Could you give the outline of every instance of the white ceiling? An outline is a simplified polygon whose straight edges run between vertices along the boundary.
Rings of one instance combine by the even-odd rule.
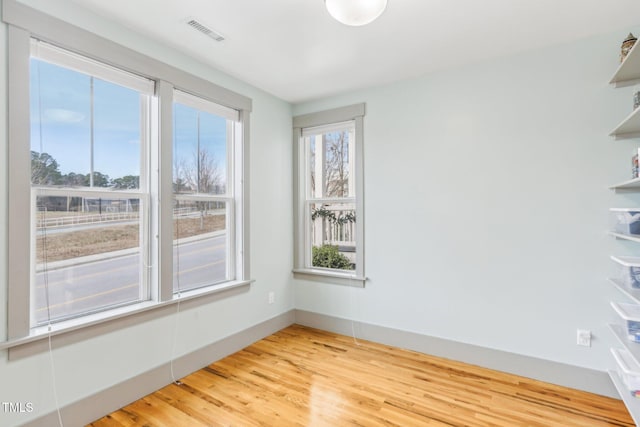
[[[365,27],[347,27],[333,20],[326,11],[323,0],[68,0],[72,6],[81,5],[142,34],[167,44],[216,68],[290,102],[296,103],[342,92],[422,75],[433,71],[587,37],[596,34],[620,31],[620,43],[629,29],[640,24],[640,0],[389,0],[387,10],[377,21]],[[186,25],[187,17],[193,17],[224,35],[226,41],[216,42]]]

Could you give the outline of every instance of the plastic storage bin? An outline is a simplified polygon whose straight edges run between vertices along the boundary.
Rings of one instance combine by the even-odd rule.
[[[610,213],[612,224],[612,231],[618,233],[630,235],[640,235],[640,208],[611,208]]]
[[[627,349],[616,349],[612,348],[611,351],[616,362],[616,370],[620,378],[629,391],[632,396],[636,397],[640,397],[640,366]]]
[[[611,258],[615,263],[617,268],[617,272],[613,277],[619,284],[631,289],[640,289],[640,257],[619,256],[611,256]]]
[[[640,305],[634,304],[611,302],[611,305],[618,315],[620,320],[620,324],[623,328],[625,334],[630,341],[636,342],[640,342]]]

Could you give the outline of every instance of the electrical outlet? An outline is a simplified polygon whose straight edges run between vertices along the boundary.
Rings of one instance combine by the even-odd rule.
[[[591,331],[578,329],[577,332],[577,345],[590,347],[591,345]]]
[[[268,297],[268,302],[269,304],[273,304],[275,301],[275,294],[272,290],[272,292],[269,292]]]

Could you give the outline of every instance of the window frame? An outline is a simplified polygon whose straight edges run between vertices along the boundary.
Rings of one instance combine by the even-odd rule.
[[[225,245],[227,254],[225,264],[225,280],[214,282],[211,286],[228,281],[235,280],[236,274],[234,266],[238,255],[234,249],[236,245],[235,241],[236,227],[235,209],[234,205],[235,191],[237,184],[233,178],[236,167],[234,163],[235,156],[236,134],[240,130],[236,127],[240,116],[237,111],[211,102],[200,97],[189,94],[178,89],[173,90],[173,102],[193,109],[200,112],[204,112],[222,118],[226,119],[225,164],[225,193],[201,193],[197,191],[184,194],[173,192],[173,200],[183,200],[209,202],[220,202],[225,203],[225,227],[228,233]],[[180,294],[203,288],[198,284],[185,289],[179,286],[175,290],[175,279],[179,273],[174,272],[174,294]],[[173,152],[175,153],[175,142],[174,140]],[[178,242],[174,243],[178,247]],[[175,115],[173,119],[175,124]]]
[[[155,82],[86,57],[32,37],[30,41],[30,69],[33,64],[33,59],[123,87],[135,91],[139,94],[140,157],[139,166],[139,185],[137,189],[119,189],[95,186],[67,186],[35,185],[31,182],[31,243],[36,240],[36,197],[60,196],[85,197],[112,199],[139,198],[139,244],[140,254],[138,275],[138,297],[134,300],[117,303],[108,303],[94,309],[84,311],[78,314],[67,314],[58,319],[38,322],[35,312],[34,299],[30,296],[31,305],[30,324],[32,329],[45,325],[49,322],[57,323],[68,320],[148,301],[150,296],[150,285],[148,269],[143,266],[152,264],[149,254],[150,244],[149,212],[150,207],[149,188],[149,155],[151,119],[151,102],[155,92]],[[32,245],[30,272],[34,274],[36,251]],[[35,293],[36,281],[32,276],[30,293]],[[92,158],[90,174],[94,172]],[[94,155],[93,148],[90,155]],[[40,86],[36,90],[42,90]]]
[[[366,280],[364,256],[364,191],[363,156],[364,152],[363,143],[363,120],[365,113],[365,103],[351,105],[293,117],[294,210],[294,277],[304,279],[359,287],[363,287]],[[355,164],[353,169],[355,173],[355,195],[344,200],[352,199],[355,204],[356,214],[355,226],[356,230],[356,267],[354,271],[310,267],[308,261],[310,256],[309,225],[310,215],[308,207],[310,203],[334,198],[314,198],[309,194],[308,177],[309,158],[304,137],[305,129],[320,127],[331,127],[353,121],[355,139]]]
[[[251,99],[191,74],[33,9],[14,0],[2,1],[2,20],[7,23],[8,111],[8,202],[9,240],[12,249],[8,251],[8,293],[7,341],[0,343],[0,349],[9,349],[9,358],[16,349],[16,354],[27,355],[32,353],[22,349],[27,344],[44,339],[49,336],[69,333],[80,338],[100,333],[100,324],[124,318],[135,324],[139,313],[160,309],[183,300],[189,300],[250,285],[249,240],[249,120],[252,104]],[[149,211],[150,228],[157,231],[149,238],[151,263],[157,266],[150,271],[150,300],[41,327],[31,327],[30,288],[31,218],[24,215],[31,205],[31,191],[30,162],[29,77],[30,48],[32,37],[85,57],[155,81],[156,89],[151,101],[150,116],[153,123],[150,130],[152,140],[159,141],[150,143]],[[235,215],[234,263],[235,280],[183,293],[179,296],[173,294],[172,253],[172,203],[159,203],[160,200],[172,201],[172,120],[164,119],[172,116],[173,92],[174,88],[214,103],[237,111],[235,158],[233,211]]]

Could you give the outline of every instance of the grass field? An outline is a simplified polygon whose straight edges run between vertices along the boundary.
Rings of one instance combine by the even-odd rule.
[[[36,242],[37,263],[42,263],[46,257],[46,262],[60,261],[85,256],[138,247],[139,243],[139,226],[134,224],[118,225],[104,225],[88,229],[39,235]],[[203,218],[184,217],[174,222],[173,238],[184,238],[225,229],[225,215],[210,215]]]

